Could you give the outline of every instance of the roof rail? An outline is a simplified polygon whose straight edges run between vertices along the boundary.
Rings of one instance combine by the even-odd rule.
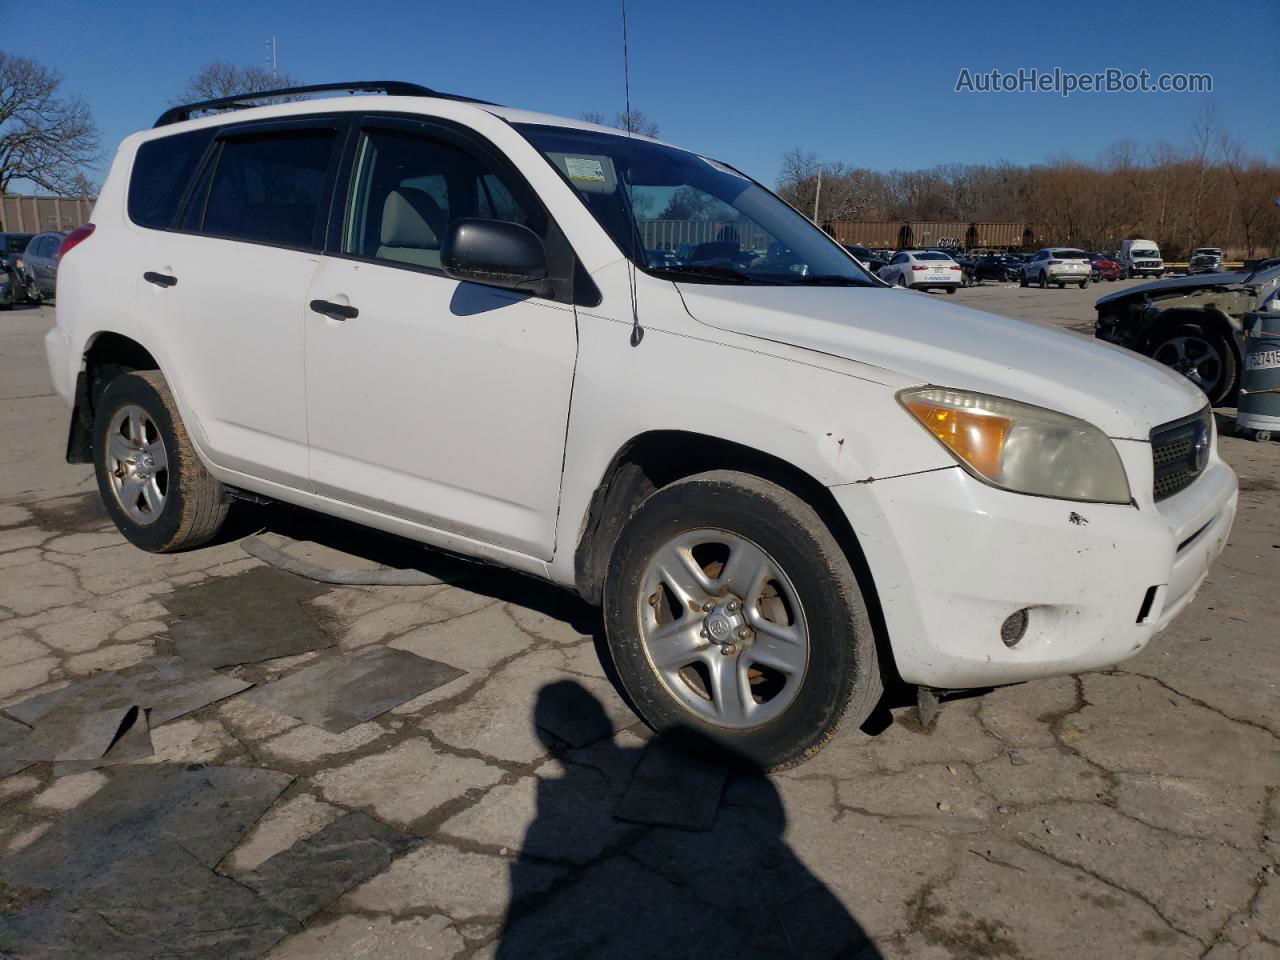
[[[163,112],[155,122],[154,128],[191,119],[194,114],[215,109],[243,109],[258,105],[251,101],[287,97],[300,97],[306,94],[333,92],[380,92],[387,95],[404,96],[422,96],[490,105],[488,101],[440,92],[418,84],[400,81],[356,81],[316,84],[245,93],[174,106]]]

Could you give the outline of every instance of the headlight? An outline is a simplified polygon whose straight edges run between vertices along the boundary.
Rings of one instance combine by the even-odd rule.
[[[1113,442],[1098,428],[1086,422],[1048,409],[995,396],[937,387],[907,389],[898,394],[899,402],[975,477],[994,486],[1026,494],[1089,502],[1130,503],[1131,497],[1124,468]]]

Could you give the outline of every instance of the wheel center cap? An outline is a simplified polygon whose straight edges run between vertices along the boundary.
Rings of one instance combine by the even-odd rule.
[[[746,624],[742,614],[741,603],[735,597],[720,601],[706,616],[703,623],[709,639],[714,643],[723,644],[733,642],[739,629]]]

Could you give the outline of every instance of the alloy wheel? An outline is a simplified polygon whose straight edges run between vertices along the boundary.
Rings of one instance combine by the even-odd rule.
[[[1198,386],[1207,394],[1211,395],[1219,386],[1223,376],[1223,365],[1221,356],[1211,343],[1196,335],[1177,335],[1163,342],[1152,354],[1153,358],[1180,373]]]
[[[657,551],[645,570],[639,611],[642,643],[650,665],[670,694],[685,708],[713,724],[736,729],[756,728],[774,719],[794,701],[808,668],[810,643],[808,627],[795,587],[781,566],[759,546],[739,535],[722,530],[704,529],[679,534]]]
[[[160,431],[148,413],[137,404],[125,404],[113,416],[107,435],[106,466],[111,488],[121,508],[131,520],[141,525],[153,524],[163,511],[169,488],[169,470],[168,455]]]

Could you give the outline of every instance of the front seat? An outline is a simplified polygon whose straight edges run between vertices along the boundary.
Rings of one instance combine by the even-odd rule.
[[[389,193],[384,204],[377,258],[436,268],[441,266],[440,245],[447,226],[447,217],[429,193],[419,189],[400,186]]]

